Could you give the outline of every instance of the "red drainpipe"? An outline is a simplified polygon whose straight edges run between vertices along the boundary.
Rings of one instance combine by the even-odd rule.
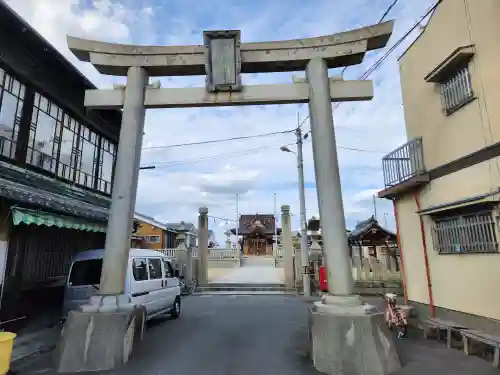
[[[393,205],[395,221],[396,226],[397,244],[399,249],[400,257],[400,263],[402,278],[403,287],[405,304],[409,303],[408,302],[408,297],[406,285],[406,281],[404,263],[403,252],[400,239],[400,235],[398,217],[397,208],[395,199],[393,199]]]
[[[426,241],[424,224],[423,220],[422,215],[419,214],[420,226],[422,242],[423,249],[424,255],[424,260],[426,273],[426,277],[428,288],[429,301],[431,316],[433,319],[436,315],[435,307],[433,299],[432,285],[431,281],[429,264],[428,257],[428,253]],[[413,195],[418,211],[422,210],[421,209],[419,200],[416,192],[414,192]]]

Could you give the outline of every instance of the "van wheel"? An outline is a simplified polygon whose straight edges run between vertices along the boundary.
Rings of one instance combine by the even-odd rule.
[[[171,317],[175,319],[179,317],[181,310],[181,300],[179,296],[177,296],[174,303],[172,307],[171,316]]]

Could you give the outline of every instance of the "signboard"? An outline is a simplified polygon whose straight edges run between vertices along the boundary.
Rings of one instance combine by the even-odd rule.
[[[204,43],[206,47],[205,58],[206,80],[206,89],[208,92],[229,91],[242,91],[241,76],[240,34],[240,30],[228,30],[226,31],[204,31]]]

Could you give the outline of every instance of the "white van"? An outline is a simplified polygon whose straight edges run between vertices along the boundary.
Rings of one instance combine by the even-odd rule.
[[[171,265],[170,259],[156,251],[143,249],[131,249],[129,253],[128,269],[124,288],[125,294],[132,304],[142,305],[147,310],[147,319],[168,313],[175,319],[180,315],[181,307],[181,294],[178,277]],[[66,282],[62,320],[66,319],[68,312],[88,302],[90,297],[99,293],[99,288],[104,251],[104,249],[86,251],[78,254],[73,258]]]

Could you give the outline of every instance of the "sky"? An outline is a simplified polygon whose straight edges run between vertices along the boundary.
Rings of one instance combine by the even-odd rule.
[[[223,245],[225,230],[235,227],[237,196],[239,214],[275,213],[274,197],[276,193],[276,210],[286,204],[291,206],[293,230],[300,228],[297,162],[294,154],[279,151],[283,144],[295,149],[295,136],[291,133],[234,141],[192,146],[166,147],[173,145],[291,130],[308,115],[307,105],[289,105],[147,110],[141,165],[155,165],[157,169],[140,171],[136,211],[164,222],[196,222],[199,206],[207,206],[210,214],[209,228],[214,230],[218,242]],[[156,45],[183,45],[202,44],[203,30],[240,29],[242,42],[281,40],[327,35],[377,23],[393,0],[154,0],[4,0],[50,42],[99,88],[111,88],[114,83],[125,83],[125,78],[101,75],[89,64],[78,61],[67,48],[66,35],[127,44]],[[406,138],[397,59],[418,35],[417,28],[369,78],[374,81],[374,99],[369,102],[342,103],[334,109],[334,123],[336,134],[346,223],[349,229],[374,214],[374,194],[384,188],[381,157],[406,142]],[[395,19],[394,31],[387,48],[367,53],[364,63],[346,69],[344,79],[357,79],[426,12],[435,0],[399,0],[385,19]],[[318,216],[318,209],[311,142],[310,138],[304,142],[304,164],[307,217]],[[243,75],[243,84],[292,83],[292,73]],[[377,219],[390,229],[396,230],[391,201],[376,198]],[[160,78],[162,87],[183,87],[204,86],[204,76]],[[303,124],[304,131],[311,129],[307,120]],[[332,69],[330,75],[340,74],[340,70]]]

